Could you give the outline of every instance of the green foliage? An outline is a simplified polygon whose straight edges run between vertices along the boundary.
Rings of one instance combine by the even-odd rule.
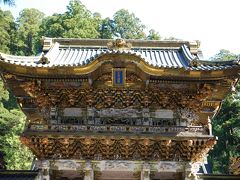
[[[12,44],[12,35],[14,34],[15,28],[15,24],[14,19],[10,11],[3,11],[0,9],[0,41],[1,39],[0,48],[1,52],[10,53],[10,49]]]
[[[14,100],[10,100],[9,97],[11,97],[8,92],[4,88],[3,83],[0,79],[0,150],[1,154],[4,154],[4,160],[6,164],[6,168],[10,170],[19,169],[30,169],[31,163],[33,156],[31,152],[25,147],[22,145],[19,139],[19,136],[22,132],[24,128],[25,122],[25,117],[23,113],[17,108],[9,110],[5,108],[3,104],[7,104]],[[16,106],[16,102],[15,100],[15,104]]]
[[[23,55],[32,55],[37,53],[37,49],[38,50],[40,45],[38,40],[39,40],[38,34],[40,25],[41,25],[42,21],[43,17],[44,19],[44,14],[38,10],[36,9],[25,9],[20,12],[20,15],[17,20],[17,36],[18,40],[17,44],[18,48],[18,54]]]
[[[113,34],[116,36],[120,37],[118,38],[129,39],[145,39],[146,37],[144,31],[146,27],[147,26],[143,25],[139,18],[138,18],[132,13],[125,9],[122,9],[118,11],[113,15],[113,19],[115,23],[115,26]]]
[[[222,106],[220,111],[217,115],[213,120],[213,131],[214,135],[218,137],[218,141],[213,150],[210,152],[209,157],[210,162],[213,164],[213,169],[214,173],[229,173],[229,166],[231,162],[231,157],[240,157],[240,95],[239,97],[240,87],[238,83],[237,89],[237,93],[228,95],[226,99],[223,101]],[[229,60],[238,57],[226,50],[222,50],[211,59],[220,60]]]
[[[161,38],[158,32],[152,29],[149,31],[149,35],[147,37],[144,31],[146,28],[137,17],[133,14],[124,9],[119,10],[114,14],[113,19],[108,18],[102,19],[100,13],[92,13],[78,0],[71,0],[69,4],[65,13],[61,14],[55,14],[44,19],[40,27],[40,36],[53,37],[76,38],[94,38],[111,39],[116,37],[126,39],[145,39],[158,40]]]
[[[1,79],[0,80],[0,102],[2,102],[4,100],[8,100],[9,99],[9,95],[8,91],[5,90],[4,85]]]
[[[43,19],[43,21],[40,27],[40,31],[39,34],[43,36],[55,38],[53,37],[63,37],[63,34],[65,30],[62,24],[64,20],[62,15],[60,14],[56,14],[56,13],[51,16],[49,16]]]
[[[153,29],[152,28],[149,32],[149,35],[147,37],[148,40],[161,40],[161,38],[160,34]]]
[[[231,53],[229,50],[221,49],[216,55],[210,58],[210,60],[223,61],[234,60],[238,59],[238,55]]]
[[[113,37],[113,33],[115,25],[113,21],[113,20],[110,19],[110,18],[106,18],[102,20],[100,26],[99,25],[100,38],[103,39],[112,39]]]
[[[213,123],[213,130],[215,136],[218,136],[218,141],[216,146],[215,146],[213,151],[211,152],[209,157],[213,164],[214,169],[213,169],[215,173],[229,173],[229,168],[231,156],[232,157],[240,156],[240,151],[239,153],[238,147],[240,143],[240,97],[237,95],[229,95],[224,101],[222,107],[222,108],[218,115],[214,118]]]
[[[10,6],[14,6],[15,4],[15,0],[0,0],[0,3],[4,2],[3,3]]]
[[[71,0],[68,6],[67,7],[67,11],[63,14],[55,14],[44,19],[42,24],[41,26],[40,33],[42,36],[53,37],[78,38],[98,38],[99,36],[98,27],[99,29],[100,17],[96,14],[94,15],[88,10],[86,8],[80,1],[76,0]]]
[[[67,7],[67,11],[64,15],[64,20],[63,25],[66,31],[63,33],[63,37],[74,38],[78,37],[81,38],[97,38],[99,35],[98,30],[98,26],[96,17],[94,17],[90,11],[86,9],[86,8],[80,1],[76,0],[71,0],[68,6]]]

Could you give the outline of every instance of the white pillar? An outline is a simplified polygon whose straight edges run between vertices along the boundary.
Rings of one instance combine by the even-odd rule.
[[[84,180],[94,180],[94,170],[93,172],[92,164],[90,162],[86,162],[85,171]]]
[[[208,115],[208,123],[209,135],[213,136],[212,135],[212,125],[210,117]]]
[[[150,180],[150,165],[148,163],[144,163],[142,168],[141,175],[141,180]]]
[[[198,180],[198,179],[197,175],[196,175],[199,170],[200,166],[200,163],[193,163],[189,162],[191,163],[187,163],[185,167],[185,180]]]
[[[48,160],[45,160],[41,162],[41,166],[39,167],[41,167],[40,178],[38,179],[43,180],[50,180],[49,170],[50,166],[50,164]]]

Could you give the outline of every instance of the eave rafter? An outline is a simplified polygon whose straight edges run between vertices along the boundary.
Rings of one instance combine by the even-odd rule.
[[[216,142],[215,137],[202,138],[182,139],[176,139],[168,137],[147,137],[107,136],[103,135],[94,137],[87,135],[70,137],[72,136],[60,136],[56,137],[48,135],[26,135],[21,137],[22,143],[26,145],[41,159],[53,157],[64,159],[91,159],[102,160],[107,159],[116,160],[171,160],[197,161],[203,158]]]

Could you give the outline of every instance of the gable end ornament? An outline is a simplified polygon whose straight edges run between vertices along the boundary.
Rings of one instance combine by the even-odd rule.
[[[121,39],[117,39],[115,40],[114,40],[110,42],[107,43],[107,47],[111,50],[130,50],[132,46],[132,45],[131,43],[127,43],[125,40]]]
[[[190,67],[197,67],[201,65],[201,64],[197,58],[194,58],[191,62],[190,60],[189,66],[190,64]]]
[[[44,53],[38,62],[38,64],[44,64],[42,65],[46,64],[49,64],[50,63],[47,57],[45,55],[44,57]]]

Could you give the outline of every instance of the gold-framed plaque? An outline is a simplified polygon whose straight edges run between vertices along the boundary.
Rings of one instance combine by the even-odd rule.
[[[121,87],[125,86],[126,80],[126,69],[124,68],[113,68],[112,71],[112,80],[113,86],[117,87]]]

